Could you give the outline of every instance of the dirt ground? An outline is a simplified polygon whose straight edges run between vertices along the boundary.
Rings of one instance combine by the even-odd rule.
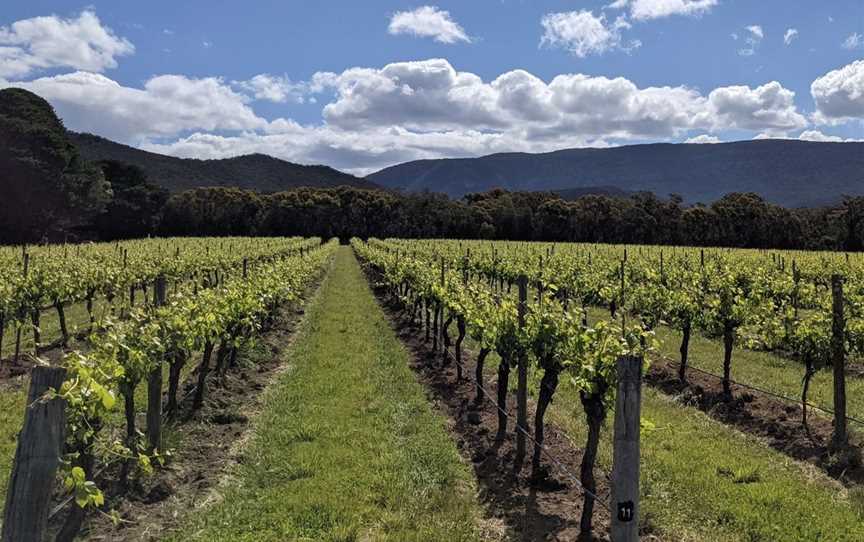
[[[519,472],[514,472],[515,440],[513,428],[515,421],[515,396],[508,397],[509,427],[507,438],[502,442],[496,442],[498,415],[495,404],[487,400],[479,406],[474,404],[475,390],[474,375],[476,355],[466,349],[463,353],[463,380],[457,383],[455,363],[444,364],[443,351],[433,352],[432,342],[424,343],[425,331],[417,324],[412,325],[400,313],[401,307],[388,301],[382,290],[376,290],[376,295],[391,320],[394,330],[412,354],[412,365],[419,379],[427,388],[430,400],[448,419],[448,427],[464,459],[472,465],[480,491],[480,496],[490,517],[505,522],[510,540],[537,541],[608,540],[610,517],[604,505],[609,499],[610,487],[607,473],[595,472],[598,500],[594,507],[593,526],[594,538],[579,538],[579,525],[583,504],[583,493],[578,483],[582,453],[557,427],[547,422],[544,446],[557,461],[554,466],[544,454],[543,461],[547,474],[541,481],[532,481],[530,464],[533,445],[529,439],[526,463]],[[487,381],[482,384],[494,401],[497,391],[495,381]],[[529,420],[532,425],[535,405],[529,398]]]

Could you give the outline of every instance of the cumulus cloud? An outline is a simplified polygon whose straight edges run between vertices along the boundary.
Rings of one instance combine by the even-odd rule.
[[[733,86],[723,87],[713,90],[708,97],[712,110],[715,129],[728,129],[765,130],[774,133],[781,133],[806,127],[807,119],[797,111],[794,101],[795,92],[784,88],[777,80],[755,88],[744,86]]]
[[[259,74],[246,81],[237,81],[233,83],[243,90],[251,94],[255,99],[279,103],[305,103],[308,99],[314,103],[314,99],[307,96],[313,91],[307,83],[294,83],[286,76],[276,76],[268,74]]]
[[[145,137],[175,136],[183,131],[202,130],[253,130],[265,127],[267,122],[256,115],[246,103],[246,98],[235,92],[219,78],[192,79],[181,75],[161,75],[147,80],[142,89],[126,87],[101,74],[80,71],[73,73],[41,78],[28,82],[8,83],[29,90],[45,98],[53,105],[69,128],[92,132],[122,141],[133,142]]]
[[[92,11],[84,11],[76,19],[65,19],[55,16],[38,17],[16,21],[9,26],[0,26],[0,77],[25,77],[37,71],[52,68],[64,67],[93,72],[100,72],[117,66],[116,58],[134,53],[134,47],[127,39],[116,36],[110,28],[103,26],[98,17]]]
[[[742,56],[751,56],[755,54],[764,36],[764,31],[760,25],[751,25],[744,28],[748,31],[744,40],[746,45],[746,46],[738,50],[738,54]],[[733,38],[737,40],[738,38],[737,34],[733,34]]]
[[[364,175],[390,165],[412,160],[454,157],[468,157],[508,151],[543,152],[559,149],[565,146],[606,146],[603,141],[587,140],[576,135],[554,141],[532,141],[523,133],[495,133],[467,130],[432,132],[414,132],[400,127],[378,128],[360,132],[340,130],[326,125],[304,126],[287,121],[274,133],[245,133],[227,136],[211,134],[197,133],[170,143],[146,143],[142,147],[150,151],[184,157],[207,158],[221,158],[256,152],[264,153],[287,160],[305,164],[322,163],[359,175]]]
[[[864,60],[857,60],[843,67],[829,72],[813,81],[811,85],[811,93],[816,105],[814,120],[820,124],[836,124],[855,119],[864,119]]]
[[[864,48],[864,35],[855,32],[846,38],[842,44],[842,47],[849,50],[861,49]]]
[[[635,40],[623,45],[621,32],[632,27],[624,17],[618,17],[611,24],[607,24],[606,15],[595,16],[591,11],[585,10],[547,14],[540,20],[545,32],[541,39],[541,44],[554,48],[562,48],[581,58],[594,54],[601,54],[608,51],[618,49],[628,51],[640,47],[642,42]]]
[[[504,151],[539,152],[578,146],[600,146],[647,140],[674,140],[692,133],[704,133],[696,140],[707,141],[726,129],[749,130],[781,135],[806,127],[806,119],[795,110],[794,94],[775,81],[756,88],[744,86],[721,87],[706,95],[685,86],[641,87],[623,77],[612,78],[575,73],[560,74],[548,82],[524,70],[512,70],[486,81],[474,73],[457,70],[445,59],[392,63],[379,68],[354,67],[340,73],[320,72],[309,81],[291,83],[313,93],[332,92],[333,97],[322,109],[322,122],[305,126],[285,117],[269,121],[256,115],[251,106],[256,89],[280,100],[285,89],[226,82],[217,78],[195,79],[177,75],[162,75],[146,81],[142,88],[126,87],[100,74],[81,72],[12,84],[30,89],[50,100],[71,129],[89,131],[161,152],[205,158],[260,152],[303,163],[327,163],[359,174],[405,160],[454,156],[473,156]]]
[[[716,136],[705,134],[700,134],[700,135],[686,139],[684,143],[695,144],[712,144],[719,143],[722,141]]]
[[[434,6],[423,6],[411,11],[399,11],[392,16],[388,27],[388,32],[393,35],[405,34],[414,36],[432,38],[439,43],[452,44],[458,42],[472,42],[472,40],[461,26],[451,18],[449,11],[441,10]]]
[[[786,46],[790,45],[794,39],[796,39],[799,33],[798,29],[792,28],[788,28],[785,33],[783,38]]]
[[[808,122],[795,108],[793,92],[774,81],[759,87],[735,86],[717,88],[706,97],[693,89],[681,86],[640,88],[624,77],[611,78],[581,74],[562,74],[547,82],[522,69],[507,72],[487,83],[475,74],[457,71],[444,58],[422,61],[393,63],[380,69],[354,68],[339,74],[321,75],[319,83],[334,87],[336,98],[322,110],[328,126],[346,130],[365,130],[398,126],[416,132],[432,132],[472,130],[510,134],[520,130],[539,140],[554,140],[567,133],[586,140],[607,139],[672,138],[691,130],[721,131],[726,129],[763,130],[782,132],[803,128]]]
[[[837,136],[824,134],[824,133],[818,130],[805,130],[800,134],[798,139],[805,141],[824,142],[862,142],[864,139],[844,138]]]
[[[630,8],[631,17],[636,20],[647,20],[667,17],[672,15],[699,16],[708,12],[719,3],[719,0],[616,0],[607,6],[608,8],[619,9]]]

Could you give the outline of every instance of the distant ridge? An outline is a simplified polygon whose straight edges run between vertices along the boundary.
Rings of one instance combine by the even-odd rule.
[[[333,187],[343,185],[359,188],[379,188],[372,182],[322,165],[308,166],[296,164],[262,154],[253,154],[224,159],[205,160],[178,158],[141,150],[91,134],[70,132],[69,137],[84,157],[90,160],[118,160],[141,167],[148,175],[150,181],[173,192],[177,192],[198,187],[227,186],[266,192],[275,192],[300,187]]]
[[[521,191],[554,191],[559,193],[591,187],[615,188],[630,192],[650,191],[662,197],[672,193],[680,194],[687,202],[711,202],[730,192],[756,192],[771,202],[792,207],[834,204],[845,195],[864,195],[864,143],[833,143],[790,140],[755,140],[715,144],[647,144],[598,149],[594,148],[570,149],[541,154],[505,153],[473,158],[418,160],[390,167],[370,175],[366,178],[385,187],[410,191],[439,191],[456,198],[471,192],[482,192],[496,187]]]

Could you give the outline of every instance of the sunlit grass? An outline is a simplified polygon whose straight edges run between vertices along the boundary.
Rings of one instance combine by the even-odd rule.
[[[188,526],[171,540],[279,541],[290,540],[460,541],[477,539],[478,508],[470,470],[462,463],[441,417],[433,413],[408,364],[408,353],[395,336],[372,295],[349,248],[340,248],[334,268],[302,324],[299,337],[285,356],[290,366],[268,391],[242,466],[237,471],[239,482],[228,489],[218,505],[195,512]]]

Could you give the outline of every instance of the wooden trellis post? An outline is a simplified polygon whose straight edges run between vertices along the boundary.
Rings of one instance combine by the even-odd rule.
[[[517,406],[516,449],[515,465],[517,469],[521,467],[526,453],[526,438],[525,433],[528,427],[527,416],[527,384],[528,364],[527,353],[520,350],[518,356]],[[521,275],[518,279],[519,298],[518,309],[518,326],[521,331],[525,326],[525,318],[527,310],[527,276]]]
[[[843,286],[843,278],[839,275],[833,275],[831,279],[833,303],[831,350],[833,368],[834,400],[834,431],[832,437],[831,446],[834,450],[845,448],[848,443],[848,439],[846,415],[845,357],[845,328]]]
[[[49,389],[59,390],[66,376],[66,369],[58,367],[36,366],[32,370],[23,426],[18,438],[15,456],[7,490],[3,521],[2,542],[41,542],[45,536],[51,499],[65,436],[66,423],[65,400],[58,397],[48,400],[41,399]]]
[[[639,540],[639,486],[640,464],[640,436],[642,357],[626,356],[618,359],[617,363],[618,379],[614,426],[612,484],[611,500],[612,522],[610,534],[612,542],[634,542]]]
[[[162,360],[155,367],[148,376],[147,436],[150,450],[161,449],[162,425],[162,391],[163,385]],[[156,280],[154,286],[154,303],[156,307],[164,305],[166,301],[166,280],[164,276],[159,276]]]

